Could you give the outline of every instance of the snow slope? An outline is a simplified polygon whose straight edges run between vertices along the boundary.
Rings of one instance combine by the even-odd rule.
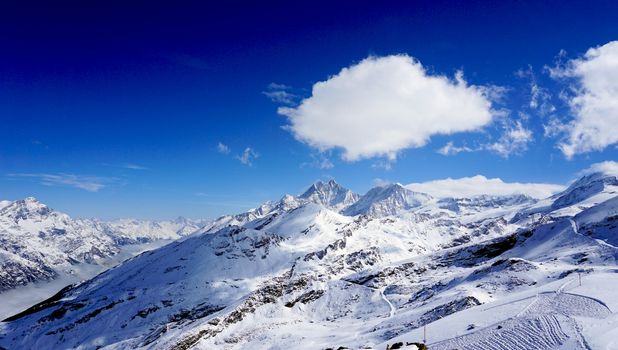
[[[126,220],[109,223],[86,219],[74,219],[63,213],[55,211],[34,198],[30,197],[23,200],[4,203],[0,211],[0,297],[11,300],[0,305],[0,317],[4,318],[15,312],[49,296],[68,284],[88,279],[125,259],[146,249],[153,249],[180,237],[185,236],[199,228],[198,223],[182,219],[166,222],[155,222]],[[17,292],[8,294],[3,293],[22,286]],[[34,282],[39,285],[30,287]]]
[[[423,342],[423,329],[427,329],[429,349],[615,349],[618,299],[615,293],[618,277],[615,218],[618,207],[613,180],[606,174],[588,175],[561,193],[540,201],[521,195],[439,199],[394,185],[375,188],[350,205],[338,205],[350,196],[332,195],[311,187],[305,197],[286,196],[279,202],[266,204],[247,213],[225,217],[199,232],[135,257],[0,324],[0,346],[12,349],[190,349],[319,349],[344,347],[385,349],[388,344]],[[335,193],[338,185],[321,186]]]

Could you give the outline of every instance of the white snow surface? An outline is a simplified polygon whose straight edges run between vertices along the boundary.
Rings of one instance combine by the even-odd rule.
[[[65,214],[52,209],[34,198],[30,197],[23,200],[9,202],[0,209],[0,298],[8,301],[0,303],[0,320],[48,297],[66,285],[83,281],[90,278],[114,265],[147,249],[152,249],[189,234],[200,228],[201,222],[195,222],[184,219],[157,222],[130,220],[123,220],[108,222],[86,219],[74,219]]]
[[[377,188],[358,198],[334,182],[316,184],[301,196],[288,196],[245,213],[223,217],[200,230],[162,247],[141,254],[59,294],[54,298],[0,324],[0,347],[11,349],[320,349],[346,347],[352,349],[382,349],[401,341],[404,349],[414,349],[413,342],[424,342],[433,349],[618,349],[618,286],[617,245],[618,204],[615,177],[605,174],[587,174],[564,191],[540,200],[522,194],[439,198],[412,191],[397,184]]]

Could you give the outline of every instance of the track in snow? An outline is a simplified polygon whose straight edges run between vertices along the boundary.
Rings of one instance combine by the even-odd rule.
[[[568,219],[571,225],[571,227],[574,233],[579,235],[579,228],[577,224],[573,219],[570,218]]]
[[[380,289],[380,294],[382,298],[389,306],[390,310],[389,314],[389,318],[392,318],[394,315],[396,310],[395,308],[388,298],[385,296],[384,291],[385,288],[381,288],[383,289]]]
[[[611,311],[603,303],[591,298],[579,295],[562,292],[563,286],[558,291],[538,294],[532,303],[530,304],[517,316],[468,334],[433,344],[429,348],[443,350],[451,349],[522,350],[548,350],[567,345],[569,349],[590,349],[581,334],[580,329],[572,316],[581,316],[599,318],[604,318],[610,315]]]

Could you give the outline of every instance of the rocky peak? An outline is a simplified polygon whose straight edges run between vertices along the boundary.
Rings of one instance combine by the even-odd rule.
[[[602,172],[596,172],[583,176],[574,182],[564,191],[553,196],[555,199],[551,207],[555,209],[572,205],[604,191],[609,186],[618,186],[618,179],[615,175]]]
[[[15,201],[1,209],[0,210],[0,215],[12,219],[16,222],[23,220],[39,218],[47,216],[54,212],[50,208],[33,197],[28,197],[24,199]]]
[[[426,194],[412,191],[404,187],[398,183],[383,186],[379,186],[372,189],[363,196],[354,204],[345,210],[344,214],[349,215],[368,214],[374,216],[379,216],[392,215],[398,212],[420,206],[432,198],[432,197]]]
[[[340,185],[334,180],[330,180],[326,182],[319,181],[315,183],[304,193],[298,197],[299,198],[334,209],[339,210],[343,209],[351,205],[358,200],[359,196],[350,190]]]

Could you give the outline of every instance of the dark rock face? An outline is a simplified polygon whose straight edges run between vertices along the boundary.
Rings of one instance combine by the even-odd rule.
[[[10,261],[4,261],[0,266],[0,292],[6,291],[16,287],[26,285],[33,282],[51,280],[57,277],[57,272],[51,267],[39,260],[39,264],[33,264],[33,266],[22,264],[8,260]]]

